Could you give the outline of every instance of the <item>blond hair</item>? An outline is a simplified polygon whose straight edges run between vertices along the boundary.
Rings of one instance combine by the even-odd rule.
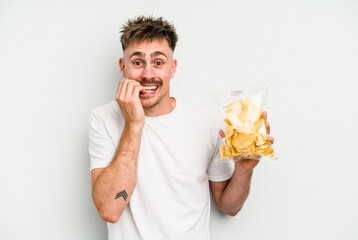
[[[158,18],[150,17],[139,16],[133,19],[128,19],[126,23],[122,25],[120,33],[122,34],[121,41],[123,52],[131,43],[140,42],[147,40],[153,41],[154,40],[167,40],[170,48],[174,51],[178,38],[174,25],[171,24],[165,20],[161,17]]]

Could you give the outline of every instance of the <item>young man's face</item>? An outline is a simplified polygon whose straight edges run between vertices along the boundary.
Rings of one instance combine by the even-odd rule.
[[[145,93],[140,93],[139,97],[144,108],[160,107],[170,103],[169,86],[170,79],[174,77],[176,69],[177,63],[175,59],[173,59],[173,51],[169,46],[167,40],[154,40],[152,41],[145,41],[131,44],[125,49],[123,58],[121,58],[119,63],[121,71],[123,77],[138,81],[146,89]]]

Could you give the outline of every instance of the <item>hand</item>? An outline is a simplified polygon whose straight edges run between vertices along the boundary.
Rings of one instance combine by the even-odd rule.
[[[238,167],[239,171],[243,172],[244,173],[251,173],[256,165],[258,164],[259,160],[260,159],[240,159],[238,160],[234,158],[235,163],[235,167]],[[267,113],[265,110],[261,115],[265,122],[265,124],[266,130],[268,135],[270,134],[270,125],[268,121],[267,123]],[[268,137],[268,139],[271,144],[273,144],[275,139],[269,136]],[[225,137],[224,132],[223,130],[220,130],[219,133],[222,138],[224,138]]]
[[[129,127],[137,127],[141,128],[144,126],[145,116],[144,112],[139,96],[140,91],[144,91],[144,87],[140,85],[140,83],[134,80],[125,79],[120,81],[117,92],[115,98],[118,104],[122,111],[126,121]]]
[[[264,118],[266,130],[268,135],[270,134],[270,125],[268,121],[267,120],[267,113],[268,112],[264,111],[261,116]],[[274,138],[273,138],[270,136],[268,136],[268,139],[271,144],[275,143],[274,142]]]

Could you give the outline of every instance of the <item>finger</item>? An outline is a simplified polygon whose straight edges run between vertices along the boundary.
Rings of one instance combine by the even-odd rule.
[[[125,93],[125,99],[129,100],[130,99],[133,97],[133,89],[135,88],[135,84],[131,82],[128,82],[127,85]]]
[[[121,81],[123,81],[121,88],[121,90],[119,94],[119,98],[121,98],[121,100],[124,100],[126,95],[127,86],[128,84],[128,80],[126,79]]]
[[[222,130],[220,130],[219,133],[222,138],[226,137],[225,136],[224,131]]]
[[[267,111],[263,111],[261,115],[264,120],[267,121]]]
[[[270,134],[270,126],[269,122],[266,122],[265,120],[265,125],[267,133]]]
[[[144,87],[142,85],[138,84],[139,85],[136,85],[133,89],[132,95],[135,96],[139,96],[139,93],[143,91],[144,91]]]
[[[275,143],[274,142],[274,138],[269,136],[268,139],[271,144]]]
[[[123,83],[123,80],[121,80],[118,85],[118,87],[115,97],[116,100],[119,100],[119,98],[121,91]]]
[[[139,85],[139,90],[140,88],[139,92],[141,93],[145,93],[146,92],[143,86],[141,85]],[[139,94],[139,93],[138,92],[138,94]]]

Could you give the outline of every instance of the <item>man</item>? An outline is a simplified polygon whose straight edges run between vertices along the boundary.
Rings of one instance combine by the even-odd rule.
[[[227,164],[215,164],[220,142],[220,124],[219,117],[204,108],[186,105],[178,99],[171,98],[169,88],[170,79],[174,77],[178,61],[173,58],[177,37],[174,27],[162,18],[139,17],[127,22],[123,27],[121,41],[124,55],[119,62],[120,71],[125,79],[120,81],[115,100],[92,111],[90,120],[89,147],[91,162],[92,194],[94,203],[101,218],[107,222],[109,239],[209,239],[210,190],[217,205],[224,213],[234,217],[241,209],[248,195],[252,173],[258,161],[254,160],[242,160]]]

